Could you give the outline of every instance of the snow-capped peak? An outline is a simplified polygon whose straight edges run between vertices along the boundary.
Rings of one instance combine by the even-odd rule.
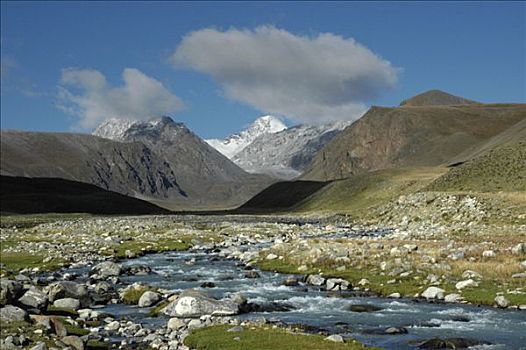
[[[224,155],[230,159],[240,152],[257,138],[262,135],[276,133],[287,129],[287,127],[279,118],[269,115],[265,115],[257,119],[246,129],[236,134],[231,135],[224,139],[209,139],[205,141]]]
[[[147,121],[140,121],[125,119],[112,118],[108,119],[99,125],[92,133],[93,135],[118,141],[125,141],[127,133],[132,129],[145,129],[143,130],[162,129],[165,125],[175,123],[170,117],[165,116],[158,118],[153,118]]]

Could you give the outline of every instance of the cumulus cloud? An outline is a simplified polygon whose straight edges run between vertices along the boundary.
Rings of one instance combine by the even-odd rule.
[[[249,104],[264,113],[278,114],[303,122],[323,122],[331,120],[345,120],[356,119],[364,112],[367,102],[377,97],[385,90],[393,87],[397,82],[398,69],[391,64],[351,38],[345,38],[329,33],[324,33],[313,36],[298,36],[287,31],[270,26],[262,26],[251,30],[232,29],[224,31],[209,28],[192,32],[185,36],[171,57],[172,63],[177,67],[186,67],[212,76],[223,88],[227,97]]]
[[[125,68],[122,74],[123,85],[118,87],[110,86],[104,75],[97,70],[68,68],[63,70],[59,86],[58,107],[67,113],[79,118],[79,127],[86,129],[93,128],[105,120],[111,118],[138,120],[147,120],[153,117],[169,114],[182,108],[183,104],[181,100],[167,89],[162,83],[133,68]]]

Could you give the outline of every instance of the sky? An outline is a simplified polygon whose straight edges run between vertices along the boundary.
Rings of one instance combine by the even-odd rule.
[[[269,114],[281,116],[288,125],[358,119],[370,105],[394,106],[409,97],[431,89],[438,89],[481,102],[526,102],[526,2],[98,2],[17,2],[1,1],[1,128],[41,131],[88,132],[107,118],[124,118],[142,120],[161,115],[169,115],[185,124],[202,138],[221,137],[238,131],[259,116]]]

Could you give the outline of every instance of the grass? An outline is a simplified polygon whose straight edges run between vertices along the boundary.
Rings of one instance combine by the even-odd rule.
[[[126,258],[126,251],[128,250],[138,255],[168,251],[177,251],[188,250],[192,246],[191,237],[179,237],[172,239],[151,240],[146,241],[135,239],[129,241],[125,241],[116,248],[116,253],[114,254],[117,258],[122,259]]]
[[[192,331],[185,339],[184,343],[191,348],[201,350],[240,350],[244,349],[259,350],[273,350],[277,349],[298,350],[317,350],[321,349],[332,350],[354,350],[371,349],[364,346],[356,341],[352,340],[345,343],[335,343],[323,339],[326,337],[319,335],[307,335],[299,333],[294,333],[281,329],[265,327],[254,327],[246,328],[240,332],[227,332],[227,330],[233,326],[225,325],[227,326],[215,326]]]
[[[335,181],[319,191],[294,208],[294,212],[342,212],[355,214],[357,217],[367,213],[367,209],[380,205],[396,198],[402,194],[414,192],[425,186],[438,177],[446,172],[446,169],[441,167],[432,167],[428,168],[411,168],[383,170],[360,175],[356,175],[347,179]]]
[[[156,317],[160,315],[162,309],[163,309],[170,304],[170,301],[166,300],[163,300],[150,310],[148,314],[151,317]]]
[[[35,255],[24,252],[8,252],[0,251],[0,261],[4,266],[6,271],[2,271],[3,274],[9,270],[19,271],[25,268],[38,268],[42,271],[50,271],[58,269],[65,265],[65,261],[59,258],[55,258],[50,261],[46,263],[43,262],[44,258],[42,255]]]

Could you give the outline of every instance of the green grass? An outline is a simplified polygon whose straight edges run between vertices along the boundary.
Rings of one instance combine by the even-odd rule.
[[[92,339],[87,341],[86,346],[88,350],[97,350],[108,349],[109,347],[109,343]]]
[[[340,212],[351,213],[360,217],[367,213],[369,208],[375,207],[397,198],[402,194],[416,192],[444,173],[447,169],[439,167],[434,167],[430,168],[411,168],[383,170],[360,175],[356,175],[347,179],[335,181],[319,191],[293,209],[297,212]]]
[[[493,305],[497,292],[502,292],[504,288],[499,288],[495,283],[487,282],[482,282],[478,287],[474,288],[470,288],[463,290],[462,295],[466,300],[473,304],[488,305]],[[510,294],[504,293],[505,298],[509,300],[511,305],[526,305],[526,294]]]
[[[201,350],[242,350],[246,349],[257,350],[274,350],[279,349],[296,350],[318,350],[322,349],[331,350],[356,350],[369,349],[357,342],[352,340],[346,343],[336,343],[324,340],[325,337],[320,335],[308,335],[289,332],[285,330],[260,327],[245,328],[242,332],[227,332],[231,325],[224,326],[215,326],[192,331],[185,339],[184,343],[191,348]],[[234,338],[240,338],[236,341]]]
[[[171,301],[165,300],[159,303],[149,311],[148,315],[151,317],[156,317],[160,315],[162,309],[166,307],[166,306],[170,304],[170,302]]]
[[[176,237],[173,239],[163,239],[155,241],[142,241],[136,240],[126,241],[119,245],[116,249],[117,252],[115,254],[116,257],[122,259],[126,258],[125,252],[128,250],[138,255],[143,254],[156,253],[168,251],[177,251],[188,250],[192,245],[190,237]]]
[[[59,258],[55,258],[49,262],[43,263],[44,256],[38,255],[34,255],[24,252],[8,252],[0,251],[0,262],[4,265],[6,270],[10,270],[17,271],[21,270],[25,268],[33,268],[38,267],[42,271],[50,271],[55,270],[60,268],[64,265],[65,261]]]

